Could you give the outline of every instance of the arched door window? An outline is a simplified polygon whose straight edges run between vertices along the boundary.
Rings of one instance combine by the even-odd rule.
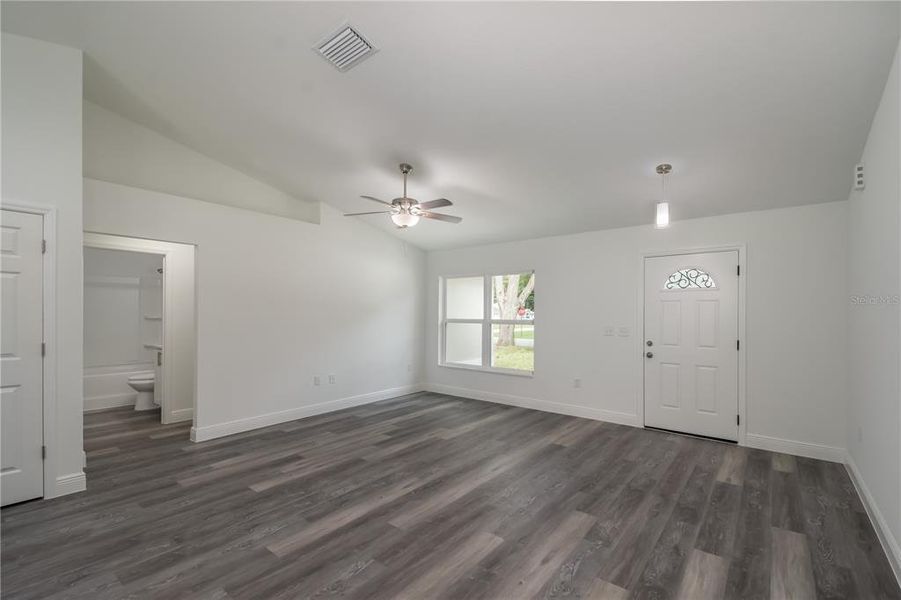
[[[716,289],[716,284],[713,278],[710,274],[699,268],[693,267],[686,267],[673,272],[667,279],[664,284],[664,289],[669,290],[704,289]]]

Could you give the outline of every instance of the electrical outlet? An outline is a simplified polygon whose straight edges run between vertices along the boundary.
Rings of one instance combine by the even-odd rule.
[[[320,376],[316,375],[317,376],[313,376],[313,385],[315,386],[319,386],[321,385],[321,381]]]
[[[576,378],[574,379],[573,380],[573,388],[578,389],[582,388],[582,382],[581,378]]]
[[[333,373],[328,376],[328,380],[329,384],[335,384],[336,382],[336,377]]]
[[[412,364],[407,364],[407,372],[412,372]]]

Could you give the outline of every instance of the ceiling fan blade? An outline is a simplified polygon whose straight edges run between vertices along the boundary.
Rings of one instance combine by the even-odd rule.
[[[367,199],[373,201],[383,204],[391,206],[391,203],[387,202],[371,196],[366,195],[362,195],[361,198]]]
[[[425,218],[433,219],[447,222],[452,223],[460,223],[463,219],[460,217],[454,216],[438,213],[424,211],[419,215]]]
[[[358,213],[347,213],[343,215],[346,216],[358,216],[362,215],[383,214],[387,214],[393,212],[389,210],[385,211],[360,212]]]
[[[449,200],[444,198],[440,198],[432,201],[423,202],[419,204],[420,208],[427,210],[430,209],[452,206],[454,204]]]

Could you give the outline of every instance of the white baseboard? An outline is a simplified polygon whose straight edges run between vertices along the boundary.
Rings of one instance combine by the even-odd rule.
[[[189,421],[193,419],[193,408],[186,408],[172,411],[171,416],[172,417],[169,423],[175,423],[180,422]]]
[[[757,434],[746,433],[745,446],[758,449],[833,462],[843,463],[847,452],[842,448],[800,441],[790,440]]]
[[[853,483],[862,501],[892,568],[896,578],[901,586],[901,546],[897,540],[874,499],[850,453],[846,453],[845,463]]]
[[[84,472],[78,472],[57,477],[55,481],[55,489],[45,492],[44,498],[47,499],[85,491],[86,489],[86,477]]]
[[[137,394],[138,393],[125,393],[88,397],[84,397],[84,412],[91,412],[125,406],[134,406]]]
[[[423,391],[423,386],[419,384],[413,384],[339,399],[277,412],[201,427],[191,427],[191,441],[200,442],[264,427],[266,427],[307,417],[388,399],[407,394]]]
[[[638,415],[633,414],[594,408],[577,405],[504,394],[495,393],[440,384],[426,384],[425,389],[430,392],[439,393],[495,403],[503,404],[584,418],[640,427]]]

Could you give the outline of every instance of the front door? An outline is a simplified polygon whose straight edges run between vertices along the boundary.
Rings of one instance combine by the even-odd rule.
[[[738,255],[737,250],[645,258],[644,360],[645,425],[670,430],[738,441]]]
[[[43,379],[42,343],[43,339],[43,262],[42,258],[43,218],[39,215],[3,210],[0,225],[0,289],[2,296],[0,307],[0,422],[0,506],[40,497],[43,493],[42,429]]]

